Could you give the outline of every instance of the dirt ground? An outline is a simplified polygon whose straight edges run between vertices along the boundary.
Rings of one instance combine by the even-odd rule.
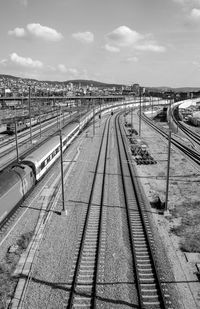
[[[181,153],[173,146],[171,148],[170,164],[169,185],[167,211],[162,216],[154,207],[152,210],[156,225],[159,233],[163,239],[177,285],[179,293],[179,297],[182,301],[181,308],[193,309],[200,308],[200,286],[198,272],[198,265],[200,269],[200,192],[199,188],[200,178],[200,174],[199,167],[193,164]],[[167,163],[168,153],[168,141],[162,138],[142,121],[141,126],[141,136],[135,135],[134,137],[138,144],[146,145],[148,151],[152,157],[156,160],[157,164],[145,165],[137,165],[138,176],[143,184],[144,189],[149,201],[155,200],[155,196],[159,196],[162,202],[165,202],[166,194]],[[135,130],[139,131],[139,122],[137,114],[133,112],[133,126]],[[131,123],[131,117],[129,113],[124,120]],[[159,123],[159,125],[163,125],[167,128],[167,123]]]

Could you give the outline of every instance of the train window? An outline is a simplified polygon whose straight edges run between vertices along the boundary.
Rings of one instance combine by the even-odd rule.
[[[45,161],[42,162],[40,168],[41,166],[41,171],[45,166]]]
[[[33,172],[31,170],[30,174],[30,177],[33,177]]]
[[[47,159],[43,162],[45,162],[45,166],[46,166],[48,162],[47,163]]]

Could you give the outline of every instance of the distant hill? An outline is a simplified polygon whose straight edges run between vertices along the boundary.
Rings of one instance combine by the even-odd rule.
[[[89,80],[84,80],[80,79],[76,80],[58,81],[54,81],[46,80],[43,81],[29,78],[23,78],[15,76],[3,74],[0,74],[0,78],[11,79],[17,80],[18,79],[29,82],[30,81],[37,81],[38,83],[42,83],[42,82],[51,84],[67,84],[71,82],[72,83],[76,85],[82,84],[81,85],[81,86],[85,86],[89,85],[89,86],[93,85],[94,87],[103,88],[110,88],[114,87],[119,88],[123,86],[122,84],[118,84],[112,83],[113,84],[100,82],[99,81]]]
[[[177,92],[195,92],[200,91],[200,87],[180,87],[176,88],[168,87],[160,86],[162,87],[146,87],[145,89],[149,91],[162,92],[166,92],[170,91]]]
[[[25,82],[30,82],[32,81],[40,83],[47,83],[50,85],[58,84],[65,85],[71,82],[72,83],[76,85],[82,84],[80,85],[83,86],[83,87],[89,85],[89,86],[93,85],[94,87],[103,88],[111,88],[115,87],[116,88],[120,88],[126,84],[108,83],[107,83],[91,80],[85,80],[81,79],[62,81],[58,81],[42,80],[44,81],[29,78],[25,78],[9,75],[4,74],[0,74],[0,78],[11,79],[15,79],[13,80],[19,79],[23,80]],[[176,88],[163,86],[157,87],[147,87],[140,85],[146,89],[146,91],[163,92],[173,91],[174,92],[195,92],[200,91],[200,86],[198,87],[178,87]]]
[[[68,83],[72,82],[74,84],[81,84],[82,86],[93,85],[95,87],[103,88],[107,88],[111,87],[110,88],[114,87],[118,88],[126,85],[121,84],[119,84],[111,83],[113,84],[100,82],[99,81],[89,80],[85,80],[79,79],[81,80],[70,80],[66,82]]]

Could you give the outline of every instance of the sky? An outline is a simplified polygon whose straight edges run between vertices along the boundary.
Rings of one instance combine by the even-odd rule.
[[[64,81],[74,79],[87,79],[110,83],[130,84],[138,83],[142,86],[159,86],[180,87],[187,86],[200,87],[200,0],[54,0],[0,0],[0,73],[41,80],[53,80]]]

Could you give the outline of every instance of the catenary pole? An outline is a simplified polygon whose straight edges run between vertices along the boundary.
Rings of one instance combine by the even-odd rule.
[[[39,114],[39,118],[40,132],[40,137],[41,139],[41,134],[42,136],[41,131],[41,117],[40,104],[38,103]]]
[[[18,138],[17,131],[17,127],[16,118],[15,120],[15,137],[16,147],[17,159],[17,163],[19,163],[19,158],[18,143]]]
[[[66,213],[65,207],[65,203],[64,188],[64,180],[63,165],[63,159],[62,144],[62,131],[60,126],[60,148],[61,168],[61,177],[62,193],[62,211]]]
[[[29,101],[28,99],[29,103],[29,113],[30,127],[30,139],[32,145],[32,131],[31,116],[31,90],[29,85]]]
[[[169,180],[170,168],[170,164],[171,148],[171,130],[169,127],[168,143],[168,153],[167,166],[167,170],[166,185],[166,191],[165,206],[165,211],[169,210],[168,209],[168,200],[169,184]]]
[[[93,136],[95,136],[95,121],[94,108],[94,102],[93,104]]]
[[[139,113],[139,136],[141,136],[141,88],[140,86],[139,95],[139,100],[140,98],[139,102],[140,104]]]

